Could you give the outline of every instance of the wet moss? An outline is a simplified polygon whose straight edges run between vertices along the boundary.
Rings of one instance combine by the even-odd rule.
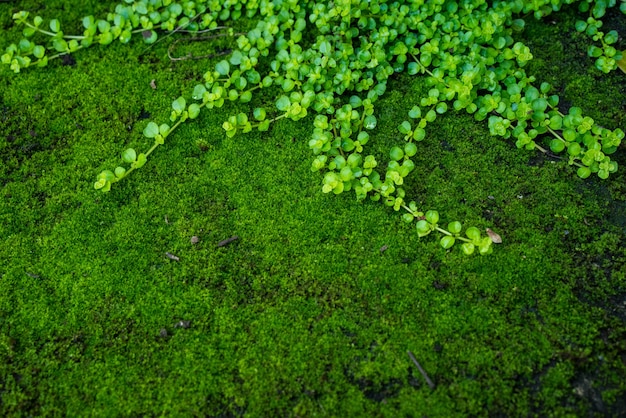
[[[147,148],[140,135],[149,118],[166,119],[171,100],[190,90],[213,60],[168,63],[165,44],[149,49],[135,42],[77,52],[75,66],[57,64],[16,76],[1,68],[0,116],[1,198],[0,301],[0,411],[5,415],[155,415],[268,416],[275,415],[396,416],[541,415],[615,415],[623,406],[626,370],[625,319],[624,170],[606,182],[578,179],[567,163],[518,149],[510,142],[490,136],[486,124],[462,114],[449,113],[434,122],[415,159],[417,168],[406,189],[426,208],[438,209],[446,221],[457,219],[498,231],[505,241],[488,257],[463,257],[458,251],[444,252],[433,237],[420,238],[391,210],[376,202],[358,203],[348,194],[337,197],[321,194],[320,175],[310,171],[309,120],[276,124],[269,133],[226,138],[219,126],[233,109],[208,112],[180,128],[143,168],[109,194],[94,192],[92,182],[101,168],[115,163],[124,147]],[[585,40],[572,35],[573,9],[552,15],[555,23],[530,21],[524,36],[536,57],[527,70],[554,84],[564,104],[578,105],[607,127],[624,126],[624,75],[599,75],[584,54]],[[382,156],[401,139],[395,129],[424,87],[420,80],[399,77],[393,81],[379,107],[379,126],[372,136],[372,148]],[[75,20],[91,10],[106,11],[115,2],[87,2],[75,7],[49,1],[44,10],[34,1],[22,6],[52,17],[60,12]],[[19,36],[7,17],[13,5],[0,4],[0,45]],[[432,391],[406,354],[411,351],[438,387]],[[222,248],[216,243],[236,235],[239,239]],[[625,167],[622,148],[615,157]]]

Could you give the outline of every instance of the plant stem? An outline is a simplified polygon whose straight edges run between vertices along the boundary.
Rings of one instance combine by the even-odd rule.
[[[558,133],[549,127],[546,128],[557,138],[566,143],[567,143]]]
[[[36,30],[41,33],[45,34],[52,37],[56,37],[58,34],[48,31],[41,29],[40,28],[35,26],[24,20],[19,21],[27,26]],[[81,40],[86,38],[85,36],[71,35],[64,35],[63,38],[66,39],[74,39]]]

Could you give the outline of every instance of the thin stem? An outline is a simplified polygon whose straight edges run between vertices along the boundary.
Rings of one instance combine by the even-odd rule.
[[[534,141],[533,140],[534,144],[534,145],[537,149],[546,154],[549,154],[548,151],[539,145]]]
[[[163,138],[164,140],[184,121],[180,118],[169,130],[165,136]],[[125,172],[125,173],[123,177],[116,179],[115,182],[116,182],[124,178],[130,174],[130,173],[136,169],[136,167],[132,166]],[[145,153],[146,158],[161,144],[154,143],[150,149]],[[206,106],[206,103],[202,103],[198,105],[200,109]]]
[[[41,33],[45,34],[52,37],[56,37],[58,34],[53,32],[47,31],[35,26],[24,20],[19,21],[27,26],[36,30]],[[71,35],[64,35],[63,38],[66,39],[74,39],[81,40],[86,38],[85,36]]]
[[[276,117],[275,118],[270,120],[270,123],[272,123],[283,118],[288,116],[288,113],[283,114]]]
[[[184,121],[181,119],[179,119],[176,124],[173,125],[164,137],[163,139],[165,140],[170,134],[172,132]],[[146,157],[148,157],[151,152],[152,154],[152,152],[159,144],[155,143],[146,153]],[[201,108],[203,105],[198,106]]]
[[[269,123],[272,123],[283,118],[288,116],[288,113],[286,113],[269,120]],[[252,125],[250,126],[253,128],[258,128],[261,124],[263,121],[260,122]]]
[[[566,143],[568,142],[562,138],[558,133],[549,127],[547,127],[548,131],[549,131],[557,138]]]
[[[364,111],[362,113],[361,119],[359,123],[359,133],[358,131],[357,135],[360,134],[363,128],[364,121],[365,117],[365,108]]]
[[[441,228],[437,226],[435,226],[435,230],[436,230],[444,234],[449,236],[453,236],[453,234],[448,231]]]
[[[411,56],[418,65],[419,65],[422,70],[431,76],[434,77],[434,74],[425,67],[418,59],[413,53],[410,53]]]
[[[145,53],[155,45],[161,41],[171,36],[178,31],[183,29],[188,25],[193,22],[194,19],[198,17],[198,15],[192,19],[184,25],[179,26],[165,36],[158,39],[153,43],[146,48],[141,54],[142,55]],[[132,31],[131,33],[140,33],[150,29],[140,28],[142,29],[137,29]],[[169,55],[169,49],[168,51],[168,57]]]
[[[418,217],[417,212],[412,211],[409,207],[403,204],[403,205],[400,206],[403,208],[412,215],[416,217]]]
[[[48,60],[50,60],[58,58],[65,55],[69,55],[71,53],[69,52],[63,52],[59,53],[49,57]],[[74,52],[84,48],[84,46],[82,45],[80,45],[76,47],[75,51],[71,51]]]

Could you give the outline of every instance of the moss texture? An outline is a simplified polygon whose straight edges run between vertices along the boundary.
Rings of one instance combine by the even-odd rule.
[[[567,163],[515,148],[514,144],[490,136],[486,124],[451,112],[431,126],[419,152],[407,192],[448,220],[459,219],[500,232],[504,241],[489,257],[464,257],[458,248],[446,253],[432,237],[421,238],[391,210],[376,202],[357,203],[349,193],[338,197],[321,194],[321,175],[310,171],[310,118],[301,123],[280,121],[267,133],[226,138],[220,125],[234,108],[203,113],[199,119],[180,128],[143,168],[104,195],[91,187],[99,169],[115,164],[124,147],[149,148],[140,137],[148,116],[165,121],[171,101],[191,89],[214,60],[168,62],[166,41],[148,49],[136,40],[129,45],[113,44],[76,53],[74,66],[56,63],[16,75],[0,68],[0,416],[137,416],[141,415],[204,416],[578,416],[615,415],[626,408],[626,151],[622,145],[616,157],[623,169],[607,181],[578,179]],[[535,56],[527,72],[554,85],[564,105],[577,105],[605,127],[626,127],[626,78],[623,73],[600,74],[585,54],[588,40],[573,31],[576,11],[567,9],[540,23],[529,18],[523,38]],[[381,156],[401,139],[395,130],[424,88],[420,79],[398,77],[377,107],[379,124],[370,141]],[[0,2],[0,46],[20,38],[9,17],[19,7],[70,24],[86,14],[104,15],[116,2]],[[437,386],[432,391],[406,353],[411,350]],[[624,28],[624,15],[614,14],[606,22]],[[216,243],[236,234],[240,239],[222,248]]]

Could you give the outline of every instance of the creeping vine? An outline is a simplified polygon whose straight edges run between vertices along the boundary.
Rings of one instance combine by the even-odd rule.
[[[610,158],[620,144],[625,132],[600,126],[577,106],[561,112],[558,98],[548,83],[539,83],[523,69],[533,56],[529,48],[513,36],[524,29],[524,17],[544,18],[567,4],[577,3],[580,11],[589,17],[576,23],[576,29],[594,40],[587,52],[599,70],[609,72],[623,65],[623,54],[615,48],[619,38],[617,31],[601,32],[602,18],[607,9],[617,5],[617,0],[520,0],[488,2],[484,0],[324,0],[125,0],[104,18],[83,17],[83,35],[65,35],[57,18],[47,22],[22,10],[12,17],[23,28],[24,39],[7,47],[0,60],[16,73],[31,66],[43,67],[54,59],[97,44],[106,45],[116,40],[126,44],[139,34],[146,44],[154,44],[161,33],[190,32],[196,35],[218,29],[235,40],[232,53],[204,74],[204,82],[195,86],[192,92],[173,101],[169,121],[149,121],[142,134],[154,143],[143,153],[130,148],[122,152],[122,166],[100,172],[94,187],[105,192],[135,170],[144,166],[151,155],[182,122],[198,118],[203,109],[221,108],[228,102],[252,103],[256,91],[272,87],[280,90],[272,108],[250,106],[250,111],[229,116],[222,126],[228,137],[254,130],[267,131],[272,123],[284,118],[299,121],[312,113],[313,128],[308,144],[314,155],[312,170],[323,172],[322,192],[339,194],[353,190],[358,200],[377,200],[403,213],[402,219],[414,224],[420,237],[438,231],[442,248],[448,249],[458,242],[464,254],[488,254],[500,237],[488,228],[486,236],[474,225],[465,229],[459,220],[441,224],[438,211],[419,209],[402,187],[416,168],[412,158],[418,151],[418,144],[428,136],[428,125],[451,109],[468,112],[478,121],[486,121],[491,134],[512,140],[518,148],[563,154],[582,179],[594,174],[604,180],[617,170],[617,163]],[[366,153],[371,132],[377,125],[375,106],[394,73],[424,76],[429,86],[428,94],[418,99],[398,128],[401,140],[391,149],[387,158]],[[236,33],[230,26],[242,18],[254,24],[244,33]],[[620,10],[626,14],[626,0],[620,1]],[[45,35],[49,42],[36,43]]]

